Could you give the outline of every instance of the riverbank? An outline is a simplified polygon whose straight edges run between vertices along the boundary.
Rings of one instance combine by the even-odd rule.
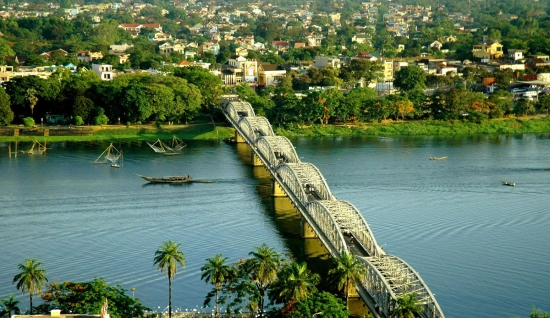
[[[481,123],[474,123],[458,121],[439,121],[433,120],[411,121],[387,121],[382,123],[322,125],[292,125],[285,128],[279,127],[275,129],[276,135],[291,137],[335,137],[378,136],[439,136],[498,135],[533,134],[550,133],[550,117],[545,116],[533,117],[511,118],[495,120],[488,120]],[[182,125],[162,125],[160,128],[152,124],[127,127],[123,125],[86,126],[74,129],[64,128],[64,134],[55,135],[51,133],[56,129],[63,129],[58,127],[50,127],[50,136],[45,136],[42,132],[44,128],[36,128],[28,135],[10,136],[1,133],[0,142],[27,141],[39,140],[48,142],[77,141],[121,141],[144,140],[171,139],[174,134],[184,140],[224,140],[234,136],[234,130],[225,123],[209,123]],[[1,129],[13,131],[14,127],[0,127]],[[89,132],[85,134],[79,133],[83,128]]]
[[[389,121],[382,123],[358,124],[295,126],[288,128],[276,128],[276,134],[291,137],[308,137],[331,136],[351,137],[358,136],[455,136],[482,135],[505,135],[550,133],[550,116],[538,117],[511,118],[495,120],[488,120],[481,123],[476,123],[457,121],[441,121],[433,120],[411,121]]]
[[[177,135],[180,139],[187,140],[214,140],[227,139],[234,135],[234,130],[225,123],[215,124],[209,123],[207,124],[171,125],[162,125],[160,128],[151,124],[127,127],[122,125],[85,126],[87,133],[82,135],[79,127],[72,129],[68,127],[53,127],[49,129],[49,137],[40,132],[45,128],[34,128],[34,131],[26,135],[24,133],[18,136],[0,136],[0,142],[27,141],[40,140],[38,141],[57,142],[70,141],[74,142],[85,141],[123,141],[142,140],[171,139],[173,135]],[[65,133],[57,135],[52,134],[54,129],[63,129]],[[13,130],[13,127],[2,127],[1,129],[9,129]]]

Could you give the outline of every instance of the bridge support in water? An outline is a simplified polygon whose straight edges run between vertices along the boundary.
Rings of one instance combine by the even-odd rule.
[[[274,179],[271,180],[272,196],[277,197],[281,197],[288,196],[278,182]]]
[[[316,238],[317,236],[312,228],[304,218],[302,216],[301,221],[301,237],[304,238]]]
[[[245,143],[245,141],[241,135],[235,130],[235,133],[234,142],[239,143]]]
[[[251,152],[251,161],[253,166],[256,167],[263,166],[263,163],[257,155],[252,151]]]

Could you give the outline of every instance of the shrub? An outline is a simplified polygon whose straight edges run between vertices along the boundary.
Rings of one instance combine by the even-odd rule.
[[[95,126],[96,125],[105,125],[107,124],[109,119],[108,118],[104,113],[104,109],[103,108],[99,108],[98,110],[98,114],[94,119]]]
[[[129,128],[131,124],[130,121],[127,121],[126,123],[126,127]]]
[[[75,125],[80,126],[80,125],[84,125],[84,121],[83,121],[82,117],[77,115],[77,116],[74,117],[75,123]]]
[[[26,117],[24,118],[23,119],[23,123],[25,127],[31,127],[35,125],[35,122],[33,118],[31,117]]]

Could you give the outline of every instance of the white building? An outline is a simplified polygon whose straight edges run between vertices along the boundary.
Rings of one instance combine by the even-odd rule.
[[[108,64],[92,64],[92,70],[97,74],[100,76],[101,80],[109,81],[113,79],[113,74],[112,65]]]

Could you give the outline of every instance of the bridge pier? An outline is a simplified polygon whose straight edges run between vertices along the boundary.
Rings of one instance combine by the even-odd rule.
[[[245,143],[245,141],[241,135],[235,130],[235,133],[234,142],[239,143]]]
[[[315,233],[312,228],[306,220],[302,217],[301,220],[301,237],[304,238],[315,238],[317,237]]]
[[[263,166],[263,163],[258,156],[258,155],[255,154],[255,152],[251,151],[251,161],[253,166],[256,167]]]
[[[272,179],[271,184],[272,192],[272,196],[276,197],[280,197],[287,196],[287,195],[283,189],[278,182],[274,179]]]

